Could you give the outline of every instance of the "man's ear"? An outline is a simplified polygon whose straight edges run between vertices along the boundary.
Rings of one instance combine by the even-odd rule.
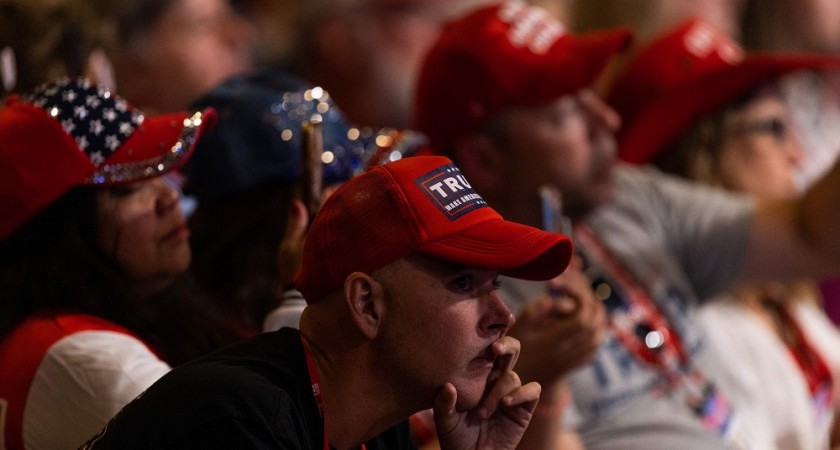
[[[490,198],[496,197],[499,189],[501,189],[502,171],[505,162],[501,147],[494,142],[490,137],[482,134],[472,134],[458,139],[453,147],[453,154],[455,162],[471,185],[480,195]]]
[[[381,284],[366,274],[359,272],[354,272],[346,278],[344,288],[345,300],[354,323],[361,333],[369,339],[373,339],[377,335],[384,306],[384,291]]]

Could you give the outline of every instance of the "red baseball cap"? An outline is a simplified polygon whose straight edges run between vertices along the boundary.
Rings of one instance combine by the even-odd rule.
[[[70,78],[38,87],[30,94],[10,97],[0,112],[0,212],[0,239],[5,238],[72,187],[79,185],[101,185],[124,184],[161,175],[177,168],[187,161],[202,130],[215,122],[215,113],[210,109],[198,112],[184,112],[154,117],[146,117],[121,98],[86,80]]]
[[[632,31],[623,28],[572,36],[563,25],[542,8],[532,6],[521,0],[512,0],[480,8],[447,24],[425,57],[415,93],[414,127],[428,136],[432,146],[440,148],[452,144],[457,137],[475,131],[497,112],[505,108],[546,102],[591,86],[613,57],[632,40]]]
[[[618,134],[619,156],[626,161],[639,164],[651,161],[701,116],[711,113],[767,80],[798,69],[817,69],[840,68],[840,58],[825,55],[770,53],[745,53],[737,43],[708,23],[698,19],[689,19],[657,37],[631,57],[626,66],[614,79],[606,100],[621,116],[623,125]]]
[[[342,287],[347,276],[356,271],[370,273],[413,252],[417,252],[469,267],[497,270],[508,276],[532,280],[549,279],[561,273],[568,265],[572,252],[572,242],[565,236],[505,220],[475,192],[456,166],[448,158],[440,156],[414,156],[377,166],[349,180],[330,196],[314,219],[305,242],[301,266],[295,278],[295,285],[310,303]]]

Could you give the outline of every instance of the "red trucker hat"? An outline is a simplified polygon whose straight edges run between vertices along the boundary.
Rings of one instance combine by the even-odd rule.
[[[505,108],[546,102],[591,86],[615,55],[625,48],[632,38],[630,30],[621,28],[575,36],[568,33],[565,26],[543,9],[519,0],[511,0],[480,8],[447,24],[425,57],[415,92],[414,127],[428,136],[431,145],[438,148],[447,147],[459,136],[475,131],[497,112]]]
[[[313,221],[305,243],[301,267],[295,277],[295,284],[310,304],[342,287],[347,276],[356,271],[370,273],[413,252],[417,252],[465,266],[495,270],[512,277],[534,280],[549,279],[563,272],[569,263],[572,253],[572,243],[565,235],[546,232],[536,228],[505,220],[475,192],[456,166],[448,158],[440,156],[414,156],[377,166],[345,183],[329,197]]]

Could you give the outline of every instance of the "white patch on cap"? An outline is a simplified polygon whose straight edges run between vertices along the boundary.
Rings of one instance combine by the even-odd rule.
[[[705,23],[700,22],[694,25],[686,34],[684,38],[684,46],[689,52],[699,58],[704,58],[713,52],[717,53],[721,59],[729,64],[733,65],[743,60],[744,54],[741,48],[724,34],[718,32],[712,27]]]
[[[500,20],[511,25],[507,37],[513,46],[521,48],[527,48],[536,54],[545,54],[557,40],[565,34],[565,27],[542,8],[528,5],[520,0],[511,0],[501,5],[498,12],[498,16]]]

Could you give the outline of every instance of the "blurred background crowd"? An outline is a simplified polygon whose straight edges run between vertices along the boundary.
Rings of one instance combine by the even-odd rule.
[[[62,230],[61,220],[93,220],[94,211],[56,211],[53,226],[35,233],[17,224],[0,237],[0,343],[0,380],[16,367],[20,324],[42,309],[76,309],[110,320],[150,345],[157,366],[133,388],[121,394],[103,415],[108,417],[169,368],[238,339],[296,322],[292,277],[297,263],[290,239],[300,235],[301,211],[292,199],[299,196],[305,123],[320,123],[324,153],[321,157],[324,186],[338,184],[374,165],[424,152],[430,139],[417,125],[417,89],[425,57],[448,22],[495,0],[0,0],[0,98],[12,99],[58,79],[83,77],[113,92],[150,117],[214,107],[216,125],[204,131],[191,160],[154,186],[158,209],[173,195],[189,227],[189,255],[160,288],[147,292],[147,285],[116,250],[105,259],[119,269],[102,269],[110,284],[129,283],[130,288],[100,289],[95,281],[55,283],[54,292],[26,287],[62,278],[85,279],[85,268],[67,269],[78,255],[69,249],[58,259],[26,259],[20,255],[39,247],[43,253],[59,244],[42,236],[86,230]],[[798,198],[833,168],[840,143],[840,1],[818,0],[532,0],[573,35],[627,28],[635,36],[609,63],[591,87],[610,110],[585,109],[610,129],[614,115],[619,157],[632,164],[650,164],[690,181],[763,198]],[[808,380],[840,377],[840,332],[840,277],[817,271],[805,281],[753,285],[727,291],[738,303],[709,298],[697,320],[712,335],[707,344],[726,357],[704,366],[736,400],[757,408],[750,400],[761,396],[781,398],[774,408],[785,408],[785,386],[749,385],[769,381],[738,377],[717,366],[741,364],[752,350],[732,348],[750,325],[769,325],[789,347],[809,343],[803,357],[821,361],[818,369],[802,363],[803,353],[792,352]],[[719,32],[736,55],[800,55],[795,63],[765,65],[730,89],[727,74],[693,85],[685,65],[712,67],[701,55],[690,61],[666,46],[653,47],[687,23],[703,23],[717,31],[696,37],[700,42]],[[784,449],[822,449],[840,445],[834,412],[811,442],[791,440],[729,448]],[[760,143],[737,140],[755,135],[774,140],[780,163],[758,159]],[[434,442],[428,417],[416,416],[412,421],[419,444]],[[831,411],[840,403],[835,389],[826,393],[811,385],[812,400],[822,394]],[[88,437],[102,425],[103,416],[93,413],[80,432]],[[62,432],[32,429],[59,441],[41,441],[45,448],[61,448]],[[644,113],[665,103],[655,124],[646,126]],[[483,192],[479,176],[475,187],[495,206],[493,184]],[[52,302],[49,295],[103,300]],[[21,306],[17,300],[37,297],[47,299],[37,305]],[[583,442],[598,449],[598,438],[584,436]],[[804,339],[802,328],[820,329]],[[777,416],[760,423],[775,428]],[[457,161],[468,174],[469,159]],[[790,327],[790,316],[806,317]],[[770,174],[782,177],[777,190]],[[695,96],[679,90],[689,85]],[[117,199],[126,192],[108,192]]]

